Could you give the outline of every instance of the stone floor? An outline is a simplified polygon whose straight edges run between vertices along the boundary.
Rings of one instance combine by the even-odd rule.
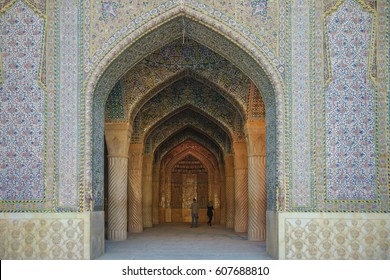
[[[153,259],[164,260],[271,260],[272,258],[266,254],[265,242],[261,242],[247,241],[247,233],[236,233],[223,227],[218,225],[210,227],[206,224],[202,224],[196,228],[190,228],[189,224],[165,224],[155,226],[152,228],[146,228],[143,233],[133,234],[129,234],[127,241],[105,241],[105,254],[97,259],[106,260],[149,260]]]

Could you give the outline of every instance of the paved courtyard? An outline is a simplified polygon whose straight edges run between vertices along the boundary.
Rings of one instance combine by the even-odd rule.
[[[105,254],[97,259],[108,260],[149,260],[153,259],[164,260],[264,260],[271,260],[272,258],[266,254],[265,242],[261,242],[247,241],[247,233],[236,233],[219,225],[210,227],[206,224],[202,224],[196,228],[190,228],[189,224],[163,224],[150,228],[146,228],[143,233],[133,234],[129,234],[127,241],[105,241]]]

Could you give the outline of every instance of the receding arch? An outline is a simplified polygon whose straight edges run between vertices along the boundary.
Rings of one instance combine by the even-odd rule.
[[[166,123],[166,122],[175,117],[184,121],[184,119],[189,117],[195,121],[197,116],[207,120],[212,123],[223,131],[231,142],[234,137],[232,130],[223,123],[222,123],[206,112],[198,108],[191,105],[186,105],[170,113],[163,118],[154,123],[152,126],[145,131],[143,138],[144,139],[148,138],[149,134]]]
[[[220,148],[224,151],[230,153],[232,149],[232,144],[231,140],[224,130],[206,118],[201,115],[198,115],[202,118],[196,119],[190,116],[183,119],[181,123],[175,122],[174,119],[169,120],[158,127],[149,135],[146,141],[145,149],[152,150],[159,144],[164,142],[169,136],[178,132],[182,129],[190,128],[204,135],[208,138],[217,143]],[[186,124],[185,121],[189,121]]]
[[[191,139],[203,146],[208,148],[214,155],[217,159],[221,159],[223,162],[223,156],[222,156],[224,152],[223,147],[219,146],[217,142],[213,139],[196,128],[189,126],[183,127],[185,128],[180,128],[169,137],[162,142],[158,144],[158,146],[152,151],[150,152],[154,154],[155,161],[159,161],[174,147],[190,139]]]
[[[215,169],[219,168],[218,167],[218,162],[215,158],[214,155],[211,157],[206,157],[204,153],[208,151],[211,156],[212,154],[206,148],[199,145],[202,149],[200,151],[196,150],[191,147],[186,147],[178,152],[178,153],[171,157],[168,153],[164,159],[163,158],[162,164],[164,164],[168,169],[173,167],[176,163],[182,160],[186,155],[190,154],[195,157],[199,159],[200,161],[209,163],[208,167],[212,167]]]
[[[102,198],[99,199],[99,193],[102,193],[103,177],[103,168],[102,159],[103,141],[104,103],[111,89],[121,76],[149,54],[182,35],[183,21],[186,26],[190,38],[204,45],[227,59],[249,77],[259,89],[265,104],[267,120],[267,185],[268,209],[276,210],[276,185],[283,185],[283,174],[276,179],[276,164],[283,164],[283,159],[281,151],[283,147],[283,128],[284,109],[283,105],[284,92],[282,78],[275,66],[259,49],[255,42],[242,35],[237,33],[224,23],[215,24],[214,20],[205,14],[194,12],[189,8],[185,7],[172,13],[169,17],[161,16],[156,17],[153,22],[156,27],[136,35],[132,34],[125,38],[106,54],[87,79],[85,86],[87,112],[86,117],[86,161],[92,163],[92,183],[94,196],[96,199],[95,210],[101,209]],[[151,45],[144,44],[148,41],[155,42]],[[234,33],[234,40],[229,36]],[[219,25],[223,28],[214,28]]]
[[[188,140],[173,148],[162,158],[160,165],[160,176],[161,180],[159,186],[160,194],[164,193],[166,194],[165,198],[159,198],[163,201],[167,201],[166,208],[170,208],[170,196],[172,188],[171,181],[172,180],[171,175],[175,166],[187,157],[191,156],[196,159],[205,166],[208,176],[208,189],[207,200],[213,200],[218,207],[218,216],[220,211],[219,207],[221,199],[221,189],[218,183],[221,177],[220,170],[220,164],[214,154],[205,147],[193,140]],[[168,217],[171,214],[170,210],[167,213]]]
[[[189,77],[201,83],[220,94],[223,97],[238,111],[240,115],[243,119],[245,118],[246,110],[243,105],[239,103],[229,91],[225,89],[220,85],[213,81],[209,79],[197,71],[190,69],[184,69],[177,72],[160,83],[150,90],[139,100],[132,106],[133,110],[129,110],[127,118],[131,124],[140,110],[149,100],[158,94],[165,89],[169,87],[173,84],[184,78]]]

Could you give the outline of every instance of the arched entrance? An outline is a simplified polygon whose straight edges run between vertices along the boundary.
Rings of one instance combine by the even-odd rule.
[[[160,204],[160,210],[162,221],[183,222],[191,222],[191,213],[190,208],[193,198],[196,198],[200,206],[200,222],[205,222],[207,216],[205,210],[208,202],[212,201],[217,213],[215,218],[219,224],[220,210],[220,195],[219,180],[220,176],[218,163],[216,158],[212,156],[208,150],[192,140],[186,140],[166,154],[161,162],[160,173],[161,182],[160,183],[160,189],[162,202],[167,202]],[[162,214],[168,211],[168,215]],[[168,216],[171,211],[171,218]],[[164,196],[165,193],[169,195]]]
[[[93,95],[93,116],[93,136],[94,150],[92,151],[94,192],[96,198],[102,193],[103,183],[102,149],[103,145],[103,126],[104,106],[108,95],[116,82],[128,72],[139,61],[156,50],[156,46],[161,48],[181,36],[184,25],[190,38],[204,45],[229,60],[251,79],[259,90],[265,104],[267,120],[267,154],[265,158],[265,148],[258,148],[260,142],[265,140],[265,122],[246,122],[243,128],[247,142],[233,144],[236,157],[235,174],[234,179],[236,187],[241,184],[245,185],[244,170],[249,174],[249,200],[248,193],[242,197],[242,193],[236,193],[236,200],[248,201],[248,208],[249,214],[243,210],[242,216],[249,216],[249,223],[254,223],[261,218],[256,216],[259,211],[257,203],[259,196],[265,196],[265,190],[261,193],[256,186],[261,183],[259,177],[265,178],[264,174],[259,173],[260,168],[265,168],[265,160],[267,160],[267,181],[268,209],[276,210],[276,151],[277,143],[276,132],[277,128],[276,115],[276,98],[282,98],[282,85],[279,77],[265,58],[261,57],[253,58],[250,54],[251,43],[238,35],[235,42],[230,41],[228,36],[222,32],[213,30],[211,20],[200,23],[194,20],[196,16],[180,12],[168,20],[161,19],[159,27],[143,34],[133,43],[127,45],[123,42],[111,51],[95,70],[87,88],[87,94]],[[115,129],[107,128],[106,133],[106,138],[112,151],[108,147],[112,166],[126,165],[125,160],[128,152],[129,137],[134,131],[135,123],[115,124]],[[128,197],[139,196],[142,191],[134,189],[130,186],[141,186],[142,162],[141,157],[144,147],[135,148],[129,147],[133,151],[128,162],[131,162],[134,169],[129,169],[129,182],[133,174],[137,174],[137,180],[130,184]],[[145,103],[144,94],[134,99],[128,110],[130,115],[140,104]],[[247,107],[241,104],[246,103],[232,93],[228,98],[234,99],[239,106],[238,111],[246,112]],[[233,172],[225,166],[225,185],[231,184],[232,176],[227,175]],[[129,228],[128,231],[142,231],[142,222],[138,221],[136,228]],[[142,204],[131,204],[135,212],[142,208]],[[235,227],[240,224],[236,214],[234,223]],[[245,230],[248,226],[244,224],[236,230]],[[121,184],[124,185],[125,180],[122,175]],[[226,204],[232,199],[226,197]],[[267,73],[263,70],[262,66],[267,68]],[[154,44],[146,44],[146,42],[154,42]],[[126,166],[121,170],[128,170]],[[265,224],[265,217],[261,223]],[[116,131],[108,134],[107,131]],[[100,207],[98,202],[95,207]],[[134,38],[128,38],[129,42]],[[137,217],[143,216],[138,213]],[[225,163],[230,161],[225,159]],[[248,228],[253,228],[252,224]],[[117,205],[113,208],[118,209]]]

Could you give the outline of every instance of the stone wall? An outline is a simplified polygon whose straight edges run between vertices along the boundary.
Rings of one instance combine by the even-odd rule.
[[[382,259],[390,259],[390,222],[388,214],[339,213],[296,213],[292,212],[288,213],[278,213],[277,221],[279,228],[278,240],[279,246],[279,259],[347,259],[352,260],[361,259],[365,260]]]
[[[104,251],[104,225],[103,212],[95,212],[93,213],[4,213],[0,214],[0,258],[4,260],[9,259],[91,259],[101,255]]]

